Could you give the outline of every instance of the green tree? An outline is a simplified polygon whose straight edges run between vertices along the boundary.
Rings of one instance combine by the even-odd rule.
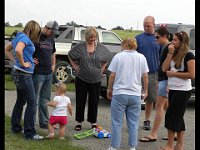
[[[71,26],[77,26],[78,24],[73,21],[69,22],[67,22],[66,25]]]
[[[5,22],[5,27],[10,27],[11,26],[9,22]]]
[[[23,27],[23,24],[21,23],[19,23],[14,26],[16,27]]]

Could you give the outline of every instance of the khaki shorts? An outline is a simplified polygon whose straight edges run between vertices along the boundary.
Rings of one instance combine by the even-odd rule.
[[[146,99],[145,100],[145,101],[152,102],[156,102],[157,92],[158,78],[158,74],[156,73],[152,73],[154,74],[148,74],[149,83],[148,84],[148,95]]]

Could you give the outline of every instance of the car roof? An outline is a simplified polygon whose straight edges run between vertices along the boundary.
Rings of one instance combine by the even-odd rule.
[[[189,27],[196,27],[192,24],[187,24],[179,23],[175,24],[177,23],[158,23],[154,25],[156,26],[154,27],[158,27],[159,25],[159,27],[163,26],[164,27],[182,27],[180,26]]]

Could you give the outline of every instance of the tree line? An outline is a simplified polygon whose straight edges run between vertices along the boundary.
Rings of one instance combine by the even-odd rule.
[[[23,27],[25,26],[21,23],[17,23],[16,25],[12,26],[9,22],[5,22],[5,27]],[[80,25],[75,22],[75,21],[72,21],[68,22],[64,25],[73,26],[78,26]],[[112,30],[124,30],[124,28],[120,26],[117,26],[111,29]],[[96,27],[101,28],[106,29],[104,28],[99,25],[99,26]],[[132,28],[131,29],[132,31]]]

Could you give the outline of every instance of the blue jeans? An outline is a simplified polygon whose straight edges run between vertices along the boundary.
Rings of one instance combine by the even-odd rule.
[[[24,105],[27,103],[27,104],[24,116],[24,132],[25,138],[32,138],[36,133],[34,121],[34,116],[36,104],[35,97],[34,84],[33,86],[32,74],[22,73],[12,72],[12,77],[16,86],[17,92],[17,99],[15,104],[13,110],[11,118],[11,130],[16,133],[22,131],[22,127],[20,124],[21,119]]]
[[[39,111],[38,113],[39,123],[40,127],[45,128],[49,127],[48,126],[49,116],[48,107],[46,105],[47,102],[50,101],[51,95],[52,82],[53,78],[52,77],[52,72],[51,74],[45,75],[33,74],[33,79],[35,91],[36,97],[36,106],[37,104],[35,111],[35,116],[34,118],[36,122],[37,106]]]
[[[139,120],[141,109],[141,98],[140,96],[126,95],[120,94],[122,95],[113,95],[111,103],[111,146],[115,148],[119,148],[121,143],[121,131],[123,124],[123,119],[124,113],[126,114],[127,126],[128,127],[129,139],[128,141],[129,147],[135,147],[137,146],[138,132]]]

